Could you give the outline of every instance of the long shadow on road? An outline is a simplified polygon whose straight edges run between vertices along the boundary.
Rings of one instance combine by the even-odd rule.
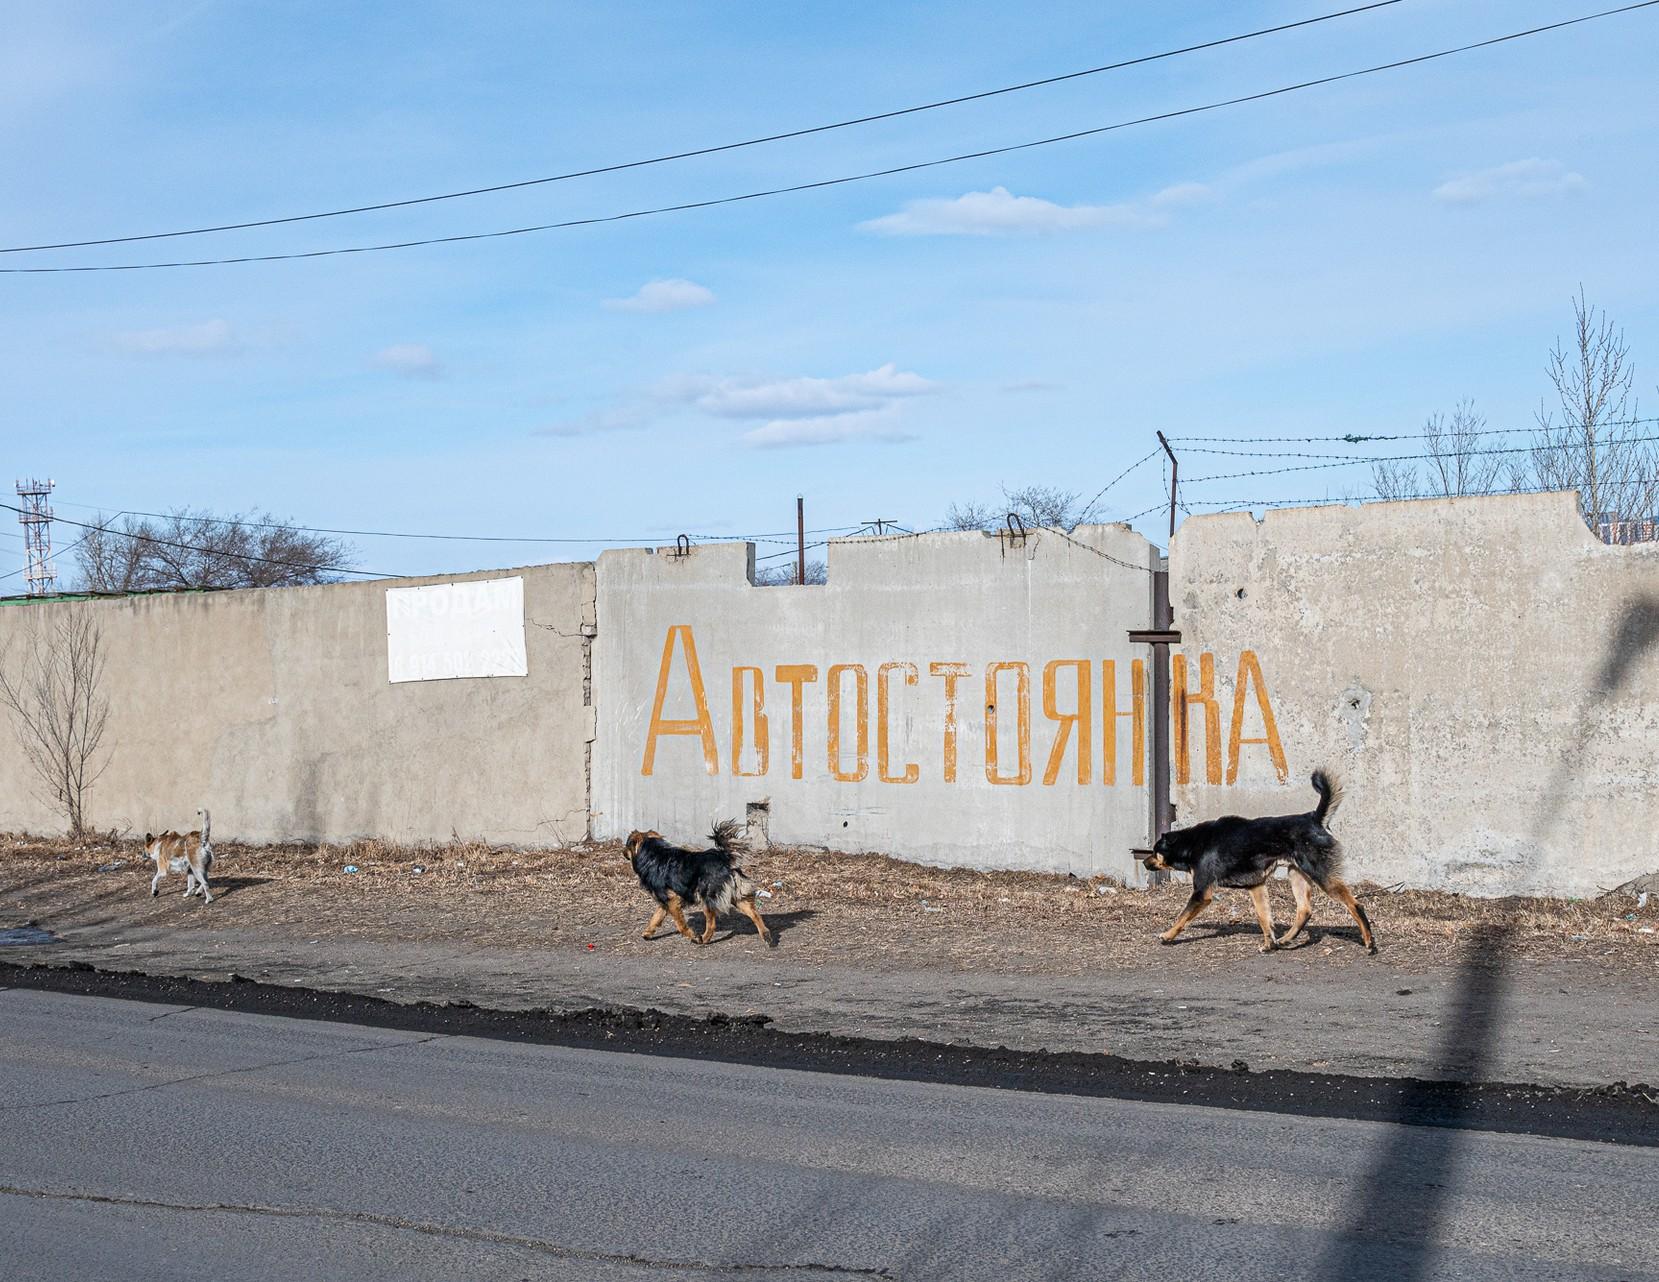
[[[1315,1276],[1346,1279],[1384,1279],[1407,1282],[1426,1277],[1437,1261],[1435,1246],[1457,1175],[1464,1124],[1475,1101],[1469,1087],[1423,1081],[1408,1085],[1399,1099],[1388,1140],[1354,1189],[1342,1231]],[[1443,1015],[1444,1036],[1433,1063],[1461,1063],[1461,1083],[1486,1081],[1510,981],[1509,962],[1502,950],[1507,927],[1501,921],[1473,930],[1461,948],[1456,992]],[[1562,818],[1564,790],[1578,772],[1583,749],[1592,735],[1592,716],[1629,681],[1638,664],[1659,644],[1659,597],[1643,595],[1625,605],[1572,734],[1542,793],[1528,846],[1540,851]]]

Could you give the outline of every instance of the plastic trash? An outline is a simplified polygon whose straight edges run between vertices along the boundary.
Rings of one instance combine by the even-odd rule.
[[[1101,896],[1114,895],[1117,893],[1116,888],[1104,883],[1095,885],[1094,893]]]
[[[1649,891],[1642,891],[1637,898],[1637,909],[1644,909],[1647,905],[1649,898]]]
[[[421,865],[414,865],[412,868],[412,873],[416,875],[423,874],[426,870],[425,866]]]
[[[359,872],[358,866],[354,864],[344,865],[343,872],[347,874],[355,874]]]
[[[761,898],[769,899],[773,897],[771,891],[761,888],[756,888],[756,895]]]
[[[118,859],[111,862],[99,865],[97,870],[100,872],[109,872],[117,870],[125,866],[128,861],[124,859]]]

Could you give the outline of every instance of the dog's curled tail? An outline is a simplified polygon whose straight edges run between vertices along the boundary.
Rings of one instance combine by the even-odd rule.
[[[717,822],[712,829],[710,835],[711,842],[718,848],[729,853],[741,850],[743,845],[742,836],[744,825],[734,818],[728,818]]]
[[[210,843],[210,836],[211,820],[210,811],[205,807],[198,810],[198,814],[202,817],[201,839],[203,844],[206,845]]]
[[[1344,794],[1343,787],[1340,780],[1323,769],[1313,771],[1311,782],[1320,799],[1314,813],[1316,820],[1322,825],[1327,824],[1329,819],[1339,809]]]

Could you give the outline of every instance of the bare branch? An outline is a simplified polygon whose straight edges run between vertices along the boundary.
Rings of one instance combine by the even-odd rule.
[[[109,701],[101,694],[105,659],[100,628],[81,610],[57,611],[49,620],[38,616],[27,620],[20,654],[14,659],[12,643],[0,655],[0,708],[9,712],[14,736],[49,803],[64,814],[72,836],[85,832],[85,796],[109,763],[103,745],[109,717]]]

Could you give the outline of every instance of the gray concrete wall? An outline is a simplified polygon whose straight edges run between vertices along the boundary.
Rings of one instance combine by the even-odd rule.
[[[70,610],[97,620],[109,661],[104,686],[111,703],[109,768],[89,794],[89,823],[132,832],[194,826],[197,806],[211,806],[216,838],[258,841],[376,837],[407,841],[477,838],[494,842],[553,845],[585,836],[588,756],[593,721],[586,693],[586,653],[594,617],[592,564],[559,564],[435,578],[0,607],[0,653],[11,643],[14,659],[25,631]],[[388,682],[386,589],[512,575],[523,576],[528,676]],[[0,726],[0,830],[61,831],[63,819],[42,801],[7,725]]]
[[[1035,532],[1022,547],[975,532],[832,542],[826,586],[753,587],[751,545],[700,546],[684,557],[646,550],[607,551],[599,557],[595,686],[602,719],[594,766],[595,835],[619,836],[639,826],[688,840],[706,833],[712,820],[766,804],[770,839],[971,867],[1050,869],[1133,878],[1139,870],[1127,852],[1147,837],[1146,751],[1134,762],[1132,661],[1146,659],[1146,647],[1129,645],[1127,629],[1148,626],[1155,547],[1126,527],[1082,527],[1072,538]],[[954,760],[949,747],[947,685],[955,685]],[[1080,676],[1087,688],[1082,720],[1077,715]]]
[[[1171,553],[1173,607],[1189,661],[1188,691],[1200,689],[1194,654],[1213,654],[1220,753],[1205,741],[1206,706],[1193,703],[1190,781],[1176,791],[1180,823],[1228,812],[1260,814],[1311,808],[1308,773],[1323,763],[1344,773],[1349,792],[1336,826],[1357,877],[1482,894],[1594,895],[1659,866],[1659,546],[1608,547],[1581,523],[1571,493],[1325,507],[1192,518],[1181,527]],[[1234,778],[1229,745],[1241,653],[1258,657],[1288,777],[1282,781],[1269,745],[1244,744]],[[1252,690],[1243,702],[1243,739],[1270,737]]]

